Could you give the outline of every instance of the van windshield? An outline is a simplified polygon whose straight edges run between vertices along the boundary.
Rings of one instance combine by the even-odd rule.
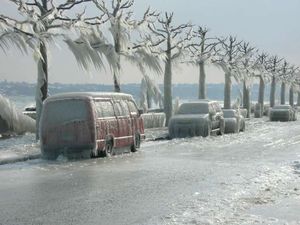
[[[45,108],[45,114],[46,123],[52,126],[60,125],[73,121],[79,121],[86,120],[87,118],[88,113],[87,109],[87,105],[85,101],[76,99],[72,99],[68,100],[61,100],[50,102],[49,102]]]

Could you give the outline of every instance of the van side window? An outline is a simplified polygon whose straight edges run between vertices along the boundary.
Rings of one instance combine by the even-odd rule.
[[[121,106],[123,110],[122,109],[123,113],[123,116],[129,116],[129,111],[128,106],[125,101],[120,101]]]
[[[112,103],[109,101],[98,101],[96,102],[95,103],[96,109],[98,118],[103,117],[114,117],[115,115],[114,116],[114,111]]]
[[[131,113],[136,113],[137,115],[138,111],[136,105],[131,101],[126,102],[128,103],[129,109]]]
[[[99,102],[95,102],[95,106],[97,115],[97,118],[99,118],[103,116],[101,108],[101,103]]]
[[[116,116],[124,116],[125,113],[124,112],[120,103],[121,102],[115,102],[114,106],[116,114]]]
[[[114,116],[114,111],[112,103],[108,101],[104,101],[102,102],[101,103],[101,107],[102,105],[101,109],[102,111],[103,117],[114,117],[115,115]]]

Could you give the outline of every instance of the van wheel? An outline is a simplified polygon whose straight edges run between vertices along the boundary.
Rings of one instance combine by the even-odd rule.
[[[51,153],[47,153],[43,152],[42,155],[42,159],[49,160],[56,160],[58,158],[59,154],[57,152]]]
[[[136,152],[139,147],[140,149],[141,137],[140,139],[140,134],[135,134],[132,146],[131,147],[131,152]]]
[[[109,157],[114,155],[114,152],[113,145],[112,141],[108,141],[105,145],[105,149],[104,153],[106,157]]]

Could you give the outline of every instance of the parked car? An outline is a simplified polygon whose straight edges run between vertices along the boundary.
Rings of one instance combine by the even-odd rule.
[[[223,109],[223,114],[225,122],[225,133],[237,133],[241,131],[245,131],[245,119],[238,110],[232,109]]]
[[[143,120],[141,117],[142,111],[138,109],[132,96],[127,94],[117,93],[96,93],[68,93],[55,95],[48,98],[44,103],[41,117],[40,128],[41,148],[43,157],[49,159],[56,159],[59,154],[63,153],[68,155],[81,154],[95,156],[104,156],[113,155],[126,149],[135,152],[140,146],[141,140],[145,138]]]
[[[23,114],[28,116],[35,120],[36,118],[36,108],[35,104],[31,104],[31,105],[26,106],[23,111]]]
[[[289,105],[276,105],[278,106],[274,106],[271,110],[270,108],[269,115],[270,121],[293,121],[297,120],[296,110],[291,106]]]
[[[168,125],[169,135],[170,138],[184,137],[201,136],[205,137],[210,135],[212,132],[216,132],[219,134],[224,134],[225,126],[223,115],[220,105],[216,101],[203,100],[194,102],[184,103],[180,105],[176,115],[171,118]]]

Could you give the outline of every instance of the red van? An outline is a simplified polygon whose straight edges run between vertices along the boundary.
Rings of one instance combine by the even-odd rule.
[[[134,100],[131,95],[120,93],[106,93],[96,92],[92,93],[80,92],[78,93],[67,93],[55,95],[48,98],[44,103],[41,117],[40,126],[41,149],[43,157],[49,159],[56,159],[59,154],[87,154],[93,157],[113,155],[121,151],[123,152],[124,148],[135,152],[140,146],[141,140],[145,138],[143,120]]]

